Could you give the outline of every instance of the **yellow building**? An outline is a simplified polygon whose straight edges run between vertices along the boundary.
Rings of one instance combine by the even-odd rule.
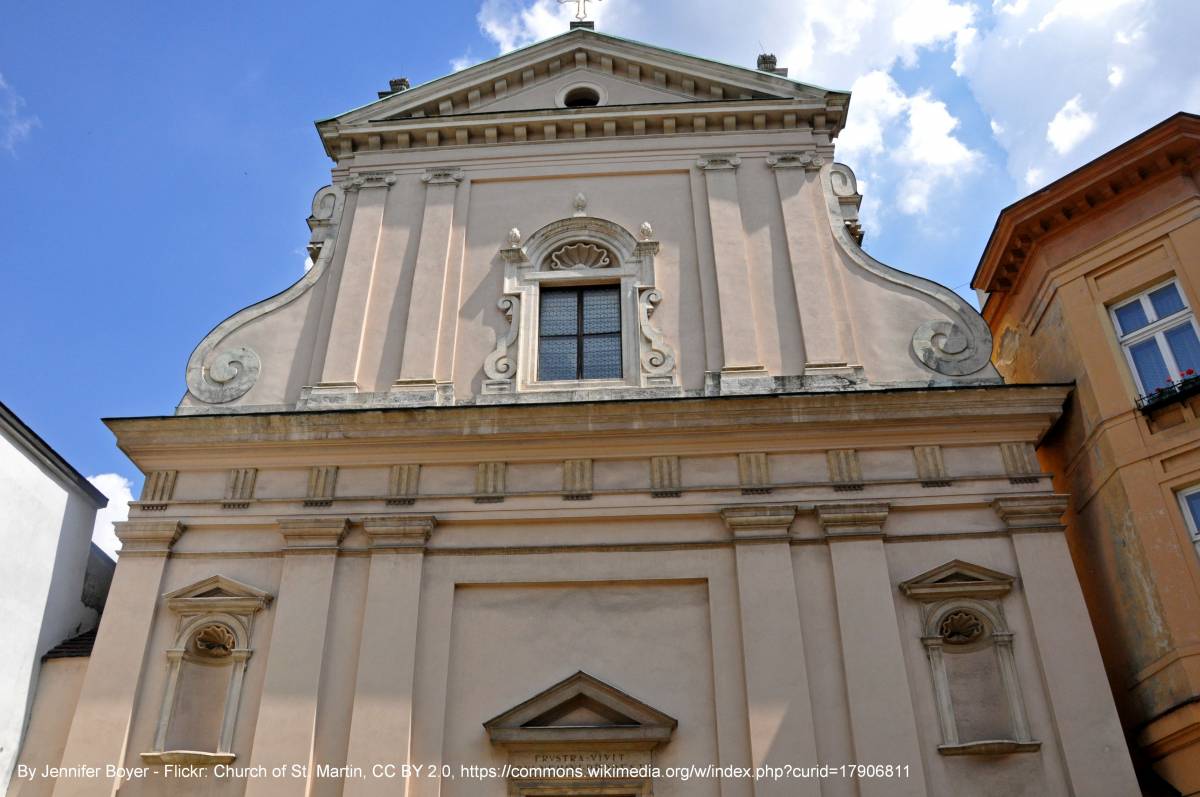
[[[1195,309],[1200,303],[1200,117],[1182,112],[1001,212],[973,282],[987,297],[982,310],[995,336],[995,366],[1011,382],[1074,380],[1077,385],[1062,420],[1040,447],[1043,462],[1054,472],[1058,490],[1071,493],[1068,537],[1122,719],[1140,765],[1150,765],[1184,795],[1200,794],[1200,563],[1196,548],[1200,540],[1200,349]]]
[[[1033,446],[1058,419],[1069,386],[1004,384],[990,362],[991,334],[981,316],[952,290],[881,264],[862,251],[855,175],[833,159],[850,96],[788,79],[767,56],[755,68],[731,66],[575,27],[561,35],[415,88],[397,80],[378,100],[317,125],[334,168],[310,215],[312,267],[297,284],[219,323],[199,344],[186,369],[187,394],[171,416],[108,420],[120,446],[146,474],[146,488],[118,533],[125,546],[87,670],[57,671],[20,760],[35,771],[62,764],[66,771],[16,781],[14,797],[288,796],[353,797],[942,797],[1129,797],[1136,782],[1059,520],[1067,502],[1037,465]],[[86,768],[116,763],[128,770],[88,777]]]

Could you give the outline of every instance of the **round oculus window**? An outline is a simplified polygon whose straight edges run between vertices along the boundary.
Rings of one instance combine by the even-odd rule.
[[[562,104],[566,107],[590,107],[599,105],[601,101],[600,93],[596,89],[589,86],[578,86],[569,89],[563,97]]]

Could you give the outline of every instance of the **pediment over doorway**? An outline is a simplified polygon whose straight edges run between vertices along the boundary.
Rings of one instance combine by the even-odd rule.
[[[616,688],[580,671],[482,724],[493,743],[507,748],[548,749],[581,744],[590,747],[618,746],[630,750],[649,750],[669,740],[677,724],[677,720]]]

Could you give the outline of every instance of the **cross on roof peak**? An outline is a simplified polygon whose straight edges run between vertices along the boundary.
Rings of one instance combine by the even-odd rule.
[[[575,19],[581,21],[586,20],[588,15],[587,6],[588,2],[599,2],[599,0],[558,0],[558,4],[574,3],[576,7]]]

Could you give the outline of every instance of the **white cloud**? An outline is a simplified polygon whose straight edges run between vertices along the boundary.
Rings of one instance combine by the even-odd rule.
[[[457,72],[479,63],[479,59],[475,58],[469,51],[462,55],[451,60],[450,65],[453,72]]]
[[[999,138],[1008,172],[1019,192],[1032,169],[1041,185],[1079,166],[1179,110],[1200,110],[1200,51],[1194,46],[1194,28],[1179,22],[1195,17],[1195,0],[1024,0],[1019,4],[1004,0],[993,4],[994,15],[976,24],[981,33],[972,44],[964,73],[965,85],[982,111],[1005,130]]]
[[[11,155],[15,155],[17,145],[28,138],[34,128],[40,124],[36,116],[25,114],[25,100],[5,81],[3,74],[0,74],[0,149],[8,151]]]
[[[867,204],[891,212],[918,212],[921,206],[935,207],[941,188],[962,187],[980,175],[995,175],[987,159],[1008,172],[1012,194],[995,198],[996,207],[1009,203],[1027,188],[1030,174],[1043,185],[1175,112],[1200,109],[1200,49],[1194,45],[1194,27],[1179,23],[1195,16],[1195,0],[810,0],[759,0],[748,14],[745,4],[708,0],[608,0],[588,3],[599,30],[748,67],[762,48],[776,53],[793,78],[818,85],[854,91],[847,128],[837,141],[838,156],[872,184],[874,195],[864,195],[864,221],[872,230]],[[480,0],[479,25],[501,52],[567,31],[575,6],[550,0]],[[951,54],[952,64],[927,58],[932,51]],[[991,127],[991,137],[974,125],[976,118]],[[951,143],[942,151],[924,141]]]
[[[115,534],[113,524],[127,519],[129,510],[128,503],[134,500],[131,492],[132,484],[127,478],[115,473],[105,473],[88,477],[88,481],[105,495],[109,500],[107,507],[98,511],[93,530],[92,541],[109,555],[116,558],[120,543]]]
[[[960,123],[949,111],[946,105],[924,90],[908,96],[889,74],[881,70],[875,70],[858,79],[852,89],[854,99],[845,131],[838,139],[838,157],[877,184],[895,192],[895,206],[902,214],[911,215],[927,212],[931,197],[936,191],[957,185],[963,176],[972,172],[982,159],[982,155],[968,147],[954,134]],[[873,204],[865,205],[861,213],[865,226],[876,233],[881,225],[879,196]]]
[[[1047,126],[1046,139],[1060,155],[1068,153],[1094,130],[1096,123],[1095,115],[1084,110],[1082,106],[1082,95],[1077,94],[1063,105]]]
[[[477,17],[481,30],[497,44],[501,54],[567,31],[575,8],[573,4],[560,5],[554,0],[536,0],[528,5],[516,0],[484,0]],[[591,18],[596,18],[598,4],[593,0],[588,4]]]
[[[1036,167],[1031,167],[1025,172],[1024,181],[1026,187],[1031,188],[1036,187],[1042,183],[1043,175],[1042,170]]]

